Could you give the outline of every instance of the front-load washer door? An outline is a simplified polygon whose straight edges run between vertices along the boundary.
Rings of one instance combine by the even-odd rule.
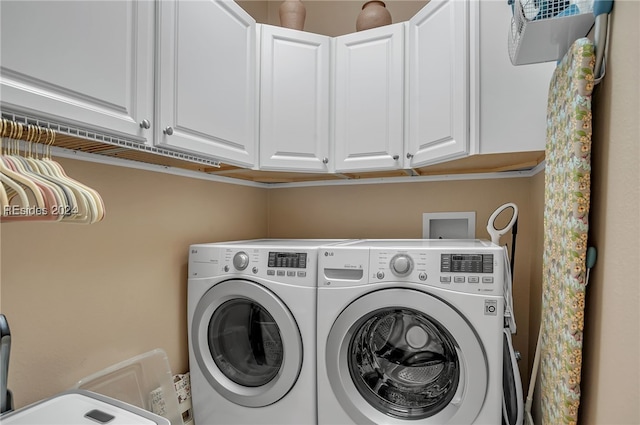
[[[487,391],[487,365],[485,353],[475,332],[459,312],[443,301],[426,293],[414,290],[394,288],[369,293],[356,300],[340,313],[328,336],[325,358],[329,380],[337,399],[356,423],[368,423],[471,424],[481,410]]]
[[[211,386],[220,394],[232,402],[246,407],[260,407],[272,404],[284,397],[295,384],[302,366],[302,339],[297,323],[288,308],[274,293],[254,282],[234,279],[217,284],[204,294],[195,309],[192,328],[192,348],[201,371]]]

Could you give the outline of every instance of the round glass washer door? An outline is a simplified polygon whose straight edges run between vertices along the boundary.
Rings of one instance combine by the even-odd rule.
[[[345,410],[356,423],[412,423],[427,424],[472,423],[482,408],[487,390],[487,362],[480,341],[470,325],[459,312],[440,299],[416,290],[395,288],[372,292],[356,300],[341,313],[332,327],[327,341],[326,360],[327,372],[332,389]]]
[[[273,293],[259,284],[242,280],[230,280],[215,285],[201,298],[195,310],[191,332],[193,348],[200,369],[211,386],[219,393],[232,402],[246,407],[262,407],[276,402],[286,395],[297,381],[302,365],[302,340],[296,321],[284,303]]]

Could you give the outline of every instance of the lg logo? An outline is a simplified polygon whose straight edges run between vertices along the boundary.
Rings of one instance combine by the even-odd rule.
[[[327,257],[333,257],[334,255],[334,253],[333,252],[325,251],[324,256]]]

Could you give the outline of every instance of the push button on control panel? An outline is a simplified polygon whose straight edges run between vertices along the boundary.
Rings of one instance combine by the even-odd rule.
[[[495,283],[494,282],[494,280],[492,276],[483,276],[482,279],[482,283],[489,284]]]
[[[266,272],[268,276],[276,276],[298,277],[303,278],[307,277],[307,272],[305,271],[285,270],[267,269],[267,272]],[[254,267],[254,273],[257,273],[258,269]]]

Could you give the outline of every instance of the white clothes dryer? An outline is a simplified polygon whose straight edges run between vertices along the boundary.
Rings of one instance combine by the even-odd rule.
[[[337,241],[319,240],[285,240],[263,239],[195,245],[190,246],[188,290],[188,331],[193,413],[195,423],[204,425],[227,424],[317,424],[316,391],[316,313],[317,253],[319,246]]]
[[[472,240],[362,240],[320,249],[319,255],[318,306],[318,424],[466,424],[500,425],[502,412],[502,359],[504,250],[488,241]]]

